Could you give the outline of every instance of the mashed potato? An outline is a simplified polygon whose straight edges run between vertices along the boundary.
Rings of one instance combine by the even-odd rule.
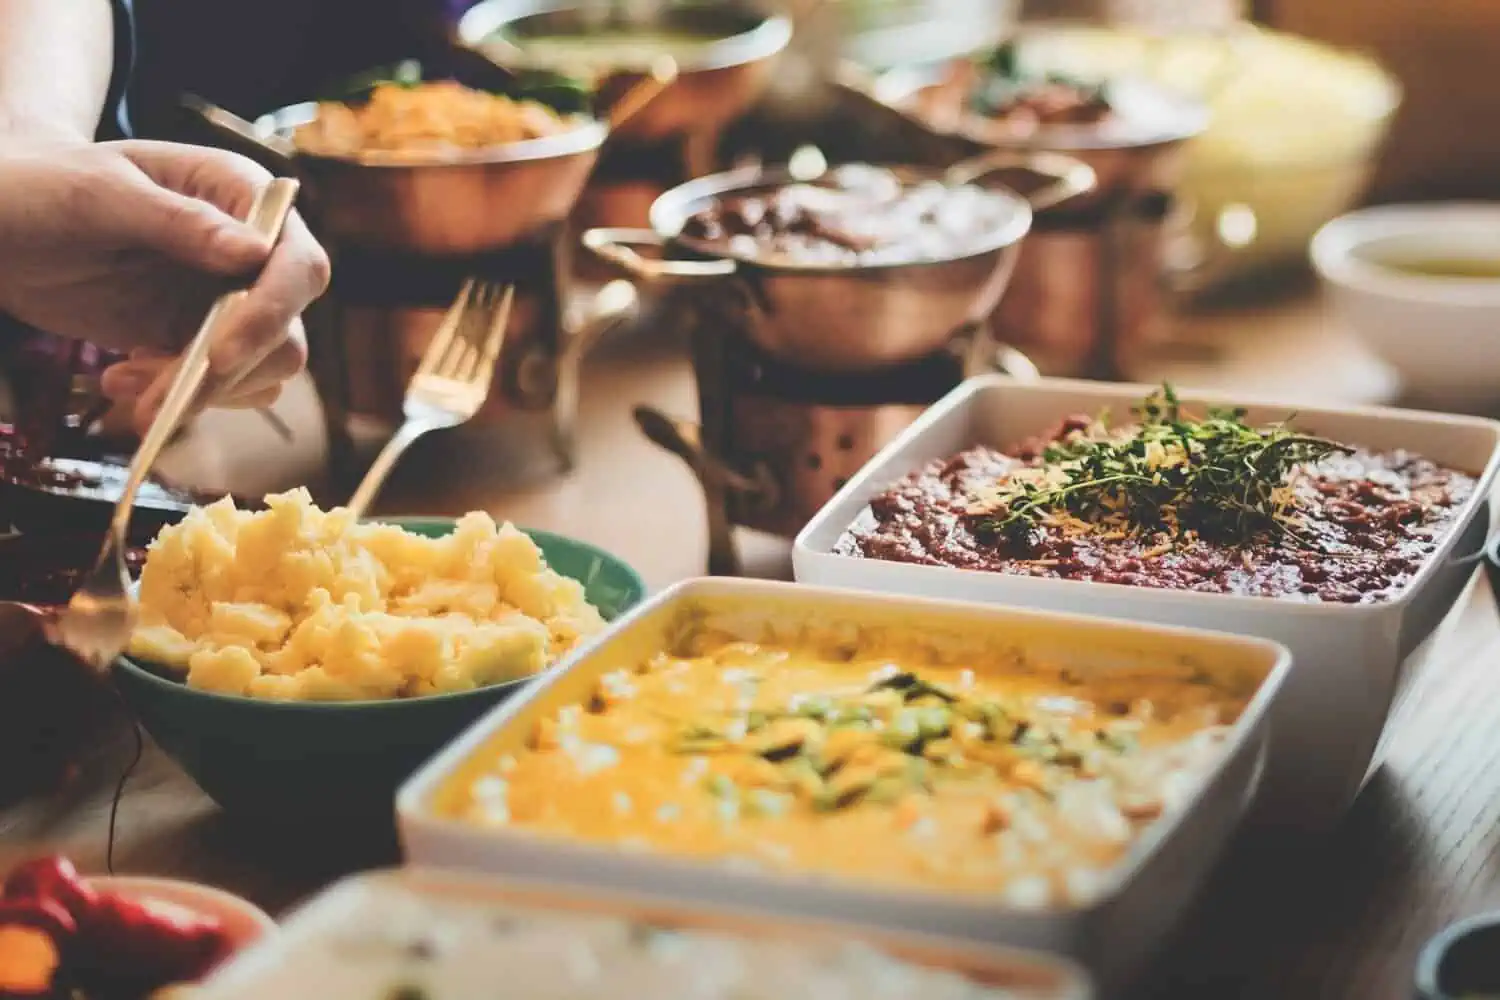
[[[550,569],[529,537],[508,523],[500,526],[483,513],[465,515],[450,536],[430,540],[394,526],[355,522],[345,510],[320,511],[304,489],[269,497],[265,512],[241,511],[229,499],[191,511],[182,523],[164,529],[150,548],[141,579],[139,622],[128,651],[135,658],[181,671],[188,686],[222,693],[283,700],[385,699],[465,691],[537,673],[605,625],[598,611],[586,602],[581,584]]]

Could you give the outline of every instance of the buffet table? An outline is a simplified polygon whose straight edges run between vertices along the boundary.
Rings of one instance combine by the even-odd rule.
[[[1481,579],[1436,645],[1422,686],[1392,734],[1386,763],[1332,839],[1302,852],[1240,845],[1142,996],[1384,999],[1408,997],[1414,955],[1425,938],[1449,921],[1500,900],[1500,876],[1492,860],[1500,846],[1500,685],[1491,665],[1500,661],[1500,629],[1488,584]],[[608,548],[636,567],[653,589],[701,573],[706,545],[703,506],[697,481],[681,462],[645,441],[630,418],[630,407],[643,401],[685,416],[694,413],[692,376],[678,345],[637,343],[613,345],[596,357],[584,385],[579,469],[565,480],[547,473],[528,434],[456,433],[427,440],[396,473],[381,504],[389,512],[448,515],[479,508],[533,527],[559,530]],[[220,885],[277,912],[345,872],[395,862],[394,847],[385,843],[316,843],[314,838],[267,840],[227,819],[161,754],[148,745],[120,808],[114,866],[121,872],[177,875]],[[1190,347],[1153,362],[1144,377],[1319,401],[1384,402],[1395,389],[1390,375],[1327,321],[1316,302],[1303,299],[1289,306],[1197,318],[1189,325]],[[113,786],[134,746],[123,724],[99,744],[71,786],[57,797],[0,813],[0,867],[45,849],[66,851],[90,868],[103,868]],[[754,573],[775,576],[789,572],[785,542],[750,539],[744,552]]]

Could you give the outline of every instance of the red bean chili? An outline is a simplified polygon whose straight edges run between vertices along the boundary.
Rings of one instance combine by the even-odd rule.
[[[1040,448],[1034,441],[1004,452],[980,446],[932,463],[877,496],[836,545],[835,552],[856,557],[1039,577],[1079,580],[1168,589],[1292,599],[1313,602],[1373,603],[1389,599],[1404,587],[1439,544],[1476,487],[1473,477],[1403,451],[1377,452],[1356,449],[1302,470],[1296,487],[1306,518],[1298,539],[1265,534],[1238,545],[1216,543],[1192,535],[1171,537],[1143,532],[1095,531],[1076,536],[1043,529],[1022,543],[984,531],[983,518],[968,513],[970,492],[984,483],[1002,480],[1020,467],[1041,463]],[[1058,440],[1076,421],[1043,440]]]

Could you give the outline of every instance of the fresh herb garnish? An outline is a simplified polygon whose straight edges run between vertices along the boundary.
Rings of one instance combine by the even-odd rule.
[[[1075,92],[1082,104],[1109,107],[1108,83],[1087,80],[1057,70],[1043,71],[1026,65],[1017,44],[1013,41],[1002,44],[987,55],[975,59],[981,80],[971,96],[971,109],[985,116],[1002,113],[1040,87],[1049,86],[1066,88]]]
[[[1125,531],[1195,535],[1229,544],[1244,544],[1269,533],[1297,535],[1296,498],[1289,485],[1295,469],[1352,449],[1331,441],[1294,432],[1286,421],[1263,428],[1246,425],[1244,410],[1211,408],[1202,419],[1185,414],[1171,385],[1165,385],[1134,409],[1139,424],[1111,433],[1103,417],[1088,431],[1076,432],[1046,447],[1040,462],[1002,480],[969,507],[969,514],[980,516],[979,533],[1031,548],[1045,518],[1061,513],[1092,524],[1115,525]]]
[[[909,703],[925,697],[931,697],[947,703],[952,703],[958,700],[956,696],[942,688],[923,679],[908,671],[901,671],[877,681],[867,689],[871,693],[883,690],[893,690],[902,692],[903,700]]]
[[[494,72],[484,81],[471,78],[473,74],[465,74],[462,82],[467,86],[489,93],[505,96],[518,101],[534,101],[547,106],[560,115],[593,114],[595,91],[586,81],[561,73],[543,69],[512,71],[491,64],[486,68]],[[319,100],[340,102],[360,102],[379,86],[397,86],[410,89],[429,81],[447,79],[451,74],[431,71],[416,60],[406,60],[393,65],[378,67],[344,79],[320,91]]]

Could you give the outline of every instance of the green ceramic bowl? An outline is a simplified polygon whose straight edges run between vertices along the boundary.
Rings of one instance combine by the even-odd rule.
[[[335,703],[273,702],[196,690],[123,657],[113,672],[119,691],[153,739],[226,811],[299,826],[348,820],[390,823],[396,788],[422,763],[488,711],[527,683],[527,679],[474,691],[403,700]],[[583,542],[546,532],[527,530],[553,569],[584,584],[587,599],[610,621],[643,599],[645,586],[635,571],[614,556]],[[452,519],[390,518],[409,531],[439,538],[453,530]]]

